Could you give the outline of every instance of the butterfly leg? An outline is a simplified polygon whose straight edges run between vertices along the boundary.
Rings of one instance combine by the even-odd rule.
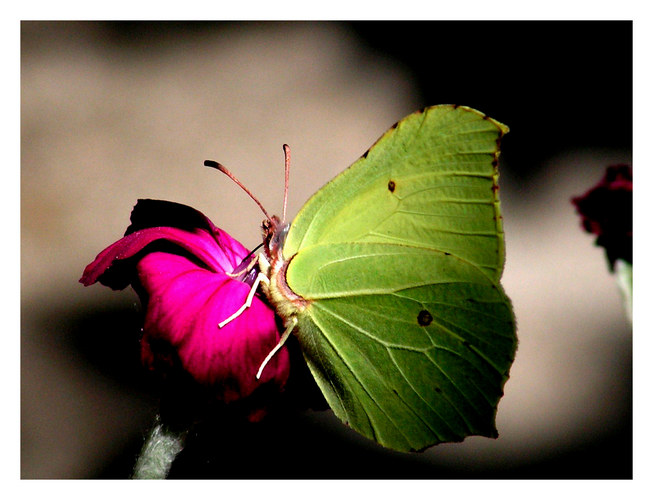
[[[269,279],[263,273],[259,273],[256,278],[253,284],[244,304],[234,313],[226,319],[218,324],[219,328],[223,328],[227,324],[242,314],[246,309],[250,307],[254,296],[260,283],[264,282],[269,285]]]
[[[290,334],[294,329],[297,323],[297,319],[294,315],[290,319],[290,323],[281,337],[279,342],[266,357],[262,363],[256,375],[256,380],[260,379],[263,370],[267,364],[272,358],[277,351],[284,345]]]

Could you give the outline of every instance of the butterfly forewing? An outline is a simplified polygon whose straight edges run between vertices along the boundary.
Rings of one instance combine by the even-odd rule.
[[[503,269],[504,245],[497,190],[497,174],[498,142],[508,128],[474,110],[465,107],[436,106],[409,116],[388,132],[360,159],[316,193],[306,204],[292,223],[284,249],[286,260],[302,249],[320,243],[362,241],[393,242],[440,250],[455,254],[477,266],[497,281]]]

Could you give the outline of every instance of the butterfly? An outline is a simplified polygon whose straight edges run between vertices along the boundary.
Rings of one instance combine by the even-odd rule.
[[[311,373],[336,416],[354,430],[388,448],[401,451],[420,451],[439,443],[460,441],[471,435],[498,437],[494,419],[517,347],[515,319],[511,304],[500,283],[505,259],[504,236],[498,196],[498,161],[501,140],[509,128],[475,109],[456,105],[438,105],[413,113],[394,125],[361,157],[312,196],[289,225],[283,218],[267,216],[263,224],[264,250],[255,261],[260,271],[254,287],[260,286],[286,327],[280,346],[290,333],[296,335]],[[286,147],[286,187],[290,151]],[[205,165],[220,165],[209,160]]]

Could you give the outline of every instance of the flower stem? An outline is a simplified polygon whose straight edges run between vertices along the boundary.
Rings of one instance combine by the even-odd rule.
[[[616,260],[615,270],[617,277],[617,281],[623,297],[624,305],[628,318],[632,323],[632,301],[633,287],[632,264],[629,263],[621,259]]]
[[[175,458],[183,448],[188,431],[180,432],[174,431],[162,423],[161,418],[158,414],[153,426],[144,444],[135,466],[132,479],[166,479]]]

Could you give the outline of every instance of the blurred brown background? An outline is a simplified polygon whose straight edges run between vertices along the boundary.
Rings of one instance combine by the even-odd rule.
[[[507,238],[507,262],[503,282],[516,310],[520,347],[498,414],[499,439],[469,438],[463,443],[438,446],[418,455],[393,454],[357,437],[327,412],[310,412],[252,428],[217,430],[172,468],[177,477],[395,478],[627,478],[632,474],[631,379],[631,330],[601,249],[582,231],[569,199],[598,182],[606,165],[631,161],[632,120],[632,26],[630,22],[258,23],[135,23],[23,22],[21,28],[21,477],[26,478],[126,478],[157,408],[156,396],[138,361],[139,303],[131,289],[118,293],[97,285],[86,289],[77,282],[86,264],[124,232],[135,199],[150,197],[188,204],[200,210],[250,248],[259,243],[260,211],[229,179],[201,165],[205,159],[215,159],[232,169],[272,213],[280,210],[283,185],[283,142],[293,149],[289,210],[292,216],[313,192],[361,155],[395,121],[427,104],[454,103],[470,105],[511,126],[501,156],[501,192]]]

